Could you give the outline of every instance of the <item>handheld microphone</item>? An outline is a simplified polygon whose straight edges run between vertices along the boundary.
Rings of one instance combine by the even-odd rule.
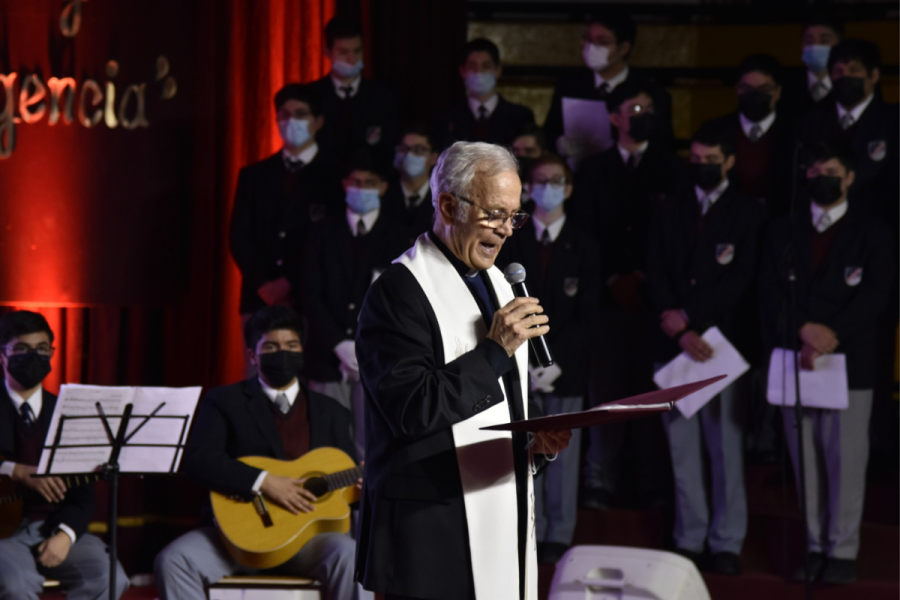
[[[528,297],[529,295],[524,282],[526,275],[525,267],[518,263],[510,263],[504,270],[504,275],[506,280],[512,287],[515,297]],[[554,364],[552,356],[548,345],[543,335],[541,335],[528,340],[540,366],[545,368]]]

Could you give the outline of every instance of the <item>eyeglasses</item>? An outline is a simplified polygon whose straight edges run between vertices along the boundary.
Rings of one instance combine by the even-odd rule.
[[[501,210],[491,211],[475,203],[468,199],[461,196],[457,196],[458,199],[474,206],[487,213],[487,225],[492,228],[497,228],[502,227],[509,219],[512,229],[520,229],[531,216],[527,213],[519,211],[511,215],[506,210]]]
[[[45,344],[41,344],[36,347],[31,347],[24,343],[20,343],[13,346],[2,346],[6,351],[7,356],[31,354],[35,353],[42,356],[52,356],[55,348]]]

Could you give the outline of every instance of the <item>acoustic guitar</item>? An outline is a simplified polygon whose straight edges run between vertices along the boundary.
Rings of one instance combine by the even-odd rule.
[[[308,479],[302,485],[319,499],[314,503],[316,511],[295,515],[258,494],[251,502],[211,491],[211,501],[216,523],[225,546],[231,556],[243,566],[258,569],[268,569],[281,565],[290,559],[315,535],[328,532],[347,533],[350,527],[351,504],[359,500],[359,491],[354,485],[362,475],[362,467],[356,466],[352,458],[337,448],[318,448],[293,461],[288,461],[256,456],[239,458],[241,462],[274,475]]]

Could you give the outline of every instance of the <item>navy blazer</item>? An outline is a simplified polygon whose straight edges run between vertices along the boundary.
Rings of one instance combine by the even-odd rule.
[[[535,122],[533,111],[525,106],[510,102],[498,93],[498,104],[488,120],[488,134],[486,142],[505,146],[511,145],[519,131],[525,126]],[[463,100],[442,114],[438,119],[436,129],[439,139],[440,148],[445,148],[457,141],[474,141],[475,116],[472,111],[467,100]]]

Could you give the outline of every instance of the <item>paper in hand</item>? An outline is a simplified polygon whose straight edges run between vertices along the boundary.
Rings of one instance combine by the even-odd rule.
[[[564,97],[562,101],[562,107],[564,131],[567,137],[580,138],[594,152],[599,152],[610,148],[613,144],[608,112],[605,101],[580,99]]]
[[[849,407],[849,390],[846,366],[846,356],[842,354],[826,354],[815,359],[813,371],[800,369],[800,391],[801,403],[804,407],[843,410]],[[781,348],[774,348],[770,360],[767,393],[768,402],[773,405],[791,407],[795,405],[796,393],[794,370],[794,353]]]

